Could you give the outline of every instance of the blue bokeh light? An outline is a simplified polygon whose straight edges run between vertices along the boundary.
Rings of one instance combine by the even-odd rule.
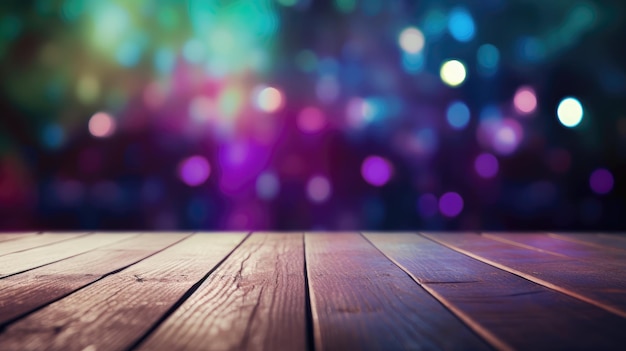
[[[441,36],[445,32],[447,24],[448,19],[445,13],[440,10],[436,9],[430,11],[426,16],[424,20],[423,30],[427,37],[433,38],[437,38]]]
[[[42,132],[42,140],[46,147],[50,149],[55,150],[62,146],[65,138],[65,134],[63,129],[59,124],[53,123],[45,127]]]
[[[500,53],[497,47],[491,44],[485,44],[480,46],[477,52],[477,57],[479,68],[486,72],[491,71],[495,72],[499,66],[500,58]]]
[[[449,105],[447,110],[446,117],[449,124],[452,128],[457,129],[462,129],[466,127],[469,122],[470,118],[470,111],[466,104],[460,101],[455,101]]]
[[[155,70],[159,73],[164,74],[168,74],[172,72],[175,65],[176,60],[176,56],[172,49],[167,48],[163,47],[157,50],[154,55],[154,64]]]
[[[425,58],[423,53],[413,54],[407,53],[403,53],[402,58],[402,65],[404,69],[407,73],[412,73],[412,74],[421,72],[423,70],[425,63]]]
[[[132,67],[137,65],[141,59],[142,50],[140,46],[135,43],[131,41],[127,41],[120,46],[116,52],[115,56],[118,63],[125,67]]]
[[[464,8],[459,7],[453,9],[450,14],[448,22],[448,29],[453,38],[461,42],[469,42],[474,38],[475,34],[475,26],[474,21],[470,13]]]

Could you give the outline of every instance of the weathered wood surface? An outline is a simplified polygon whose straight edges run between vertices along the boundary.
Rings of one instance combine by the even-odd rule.
[[[0,278],[19,273],[71,257],[109,244],[127,239],[138,234],[108,234],[99,234],[80,236],[51,244],[9,254],[0,257]]]
[[[0,343],[2,351],[19,350],[98,350],[124,350],[145,334],[195,284],[202,279],[245,238],[243,234],[214,235],[195,235],[172,246],[167,249],[116,274],[108,276],[8,326],[0,336]]]
[[[626,281],[626,250],[613,250],[563,239],[561,237],[547,236],[545,234],[523,233],[510,234],[510,233],[495,233],[493,234],[483,234],[484,236],[507,243],[539,251],[560,255],[564,257],[572,258],[583,261],[588,265],[597,266],[597,269],[604,269],[601,267],[606,267],[609,269],[617,269],[621,271],[620,278]]]
[[[0,279],[0,326],[18,317],[63,297],[80,288],[101,278],[106,275],[135,263],[165,248],[170,245],[187,237],[187,235],[143,234],[126,240],[119,241],[73,257],[20,274]]]
[[[597,306],[626,318],[626,279],[624,279],[624,270],[617,267],[611,268],[591,265],[586,262],[560,255],[533,250],[491,239],[487,237],[475,234],[438,233],[436,234],[425,234],[427,237],[476,259],[521,276],[534,282],[577,298]]]
[[[386,350],[575,349],[623,350],[626,342],[626,237],[614,234],[546,233],[512,234],[504,233],[394,233],[193,233],[100,233],[0,234],[0,350],[319,350],[382,349]]]
[[[144,350],[164,349],[169,350],[206,350],[208,344],[212,350],[305,350],[307,345],[306,330],[304,267],[304,251],[302,234],[285,235],[256,233],[250,236],[157,330],[139,349]]]
[[[623,241],[626,241],[626,233],[598,233],[599,236],[615,238]]]
[[[310,291],[316,349],[323,350],[444,349],[482,350],[488,347],[474,333],[434,298],[415,283],[399,268],[359,235],[345,233],[341,234],[307,234],[305,242],[307,267]]]
[[[14,233],[10,233],[6,232],[8,233],[0,233],[0,242],[10,241],[13,240],[20,239],[39,234],[36,232]]]
[[[624,236],[613,235],[597,234],[591,234],[569,233],[565,234],[553,233],[548,233],[548,236],[550,236],[565,240],[581,243],[601,248],[601,249],[616,250],[626,250],[626,239],[624,239]]]
[[[366,233],[366,238],[393,260],[445,305],[457,313],[460,318],[500,349],[511,349],[548,350],[556,348],[567,349],[611,349],[617,340],[626,346],[626,319],[574,298],[536,284],[520,277],[469,257],[415,234],[382,234]]]
[[[12,253],[24,251],[35,248],[44,246],[78,237],[87,234],[85,233],[60,233],[56,234],[25,235],[23,238],[14,237],[10,238],[8,242],[4,241],[0,247],[0,257]]]

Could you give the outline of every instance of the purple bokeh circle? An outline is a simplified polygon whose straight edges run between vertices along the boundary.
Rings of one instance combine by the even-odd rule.
[[[457,193],[453,192],[449,192],[442,195],[439,200],[439,209],[443,215],[450,218],[455,217],[459,215],[463,209],[464,203],[462,197]]]
[[[498,172],[499,168],[499,164],[497,158],[491,154],[487,153],[483,153],[478,156],[475,160],[474,165],[476,171],[479,176],[486,179],[493,178]]]
[[[614,184],[614,178],[611,172],[606,169],[596,169],[591,175],[589,179],[589,184],[592,190],[597,194],[606,194],[610,192],[613,188]]]
[[[377,156],[368,156],[363,162],[361,168],[361,172],[364,179],[371,185],[379,187],[385,185],[389,181],[391,177],[393,172],[391,163],[387,160],[381,157]]]
[[[178,173],[181,180],[186,184],[193,187],[198,186],[204,183],[209,177],[211,172],[211,168],[207,160],[202,156],[195,155],[185,159],[179,164]]]

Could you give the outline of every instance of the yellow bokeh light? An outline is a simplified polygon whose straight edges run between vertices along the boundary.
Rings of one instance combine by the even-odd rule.
[[[82,103],[86,104],[90,104],[94,102],[98,99],[101,90],[99,80],[95,76],[91,75],[83,75],[78,79],[76,87],[76,93],[77,97]]]
[[[467,72],[464,64],[457,60],[450,60],[443,63],[440,70],[440,76],[443,82],[447,85],[452,87],[456,87],[462,84],[465,80],[467,76]]]

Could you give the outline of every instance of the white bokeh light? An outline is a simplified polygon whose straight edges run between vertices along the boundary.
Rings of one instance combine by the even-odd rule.
[[[425,43],[425,39],[423,33],[418,29],[414,27],[408,27],[401,32],[399,36],[399,44],[402,49],[406,52],[412,54],[416,54],[422,51],[424,47]]]
[[[557,110],[557,115],[560,122],[566,127],[572,128],[577,126],[582,120],[584,113],[583,107],[579,100],[575,98],[571,97],[567,97],[562,100],[559,104]]]
[[[272,87],[262,87],[257,89],[256,100],[255,102],[258,109],[265,112],[270,113],[276,112],[281,109],[284,103],[284,96],[282,92],[276,88]]]
[[[464,64],[457,60],[450,60],[443,63],[440,70],[440,76],[442,81],[447,85],[452,87],[456,87],[462,84],[465,80],[467,76],[467,72]]]

